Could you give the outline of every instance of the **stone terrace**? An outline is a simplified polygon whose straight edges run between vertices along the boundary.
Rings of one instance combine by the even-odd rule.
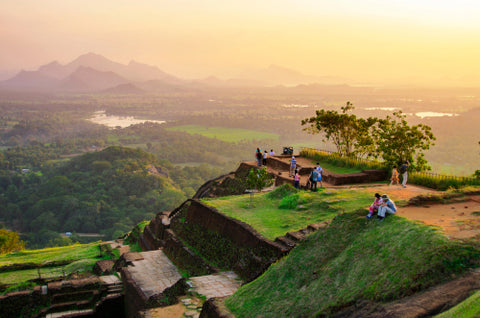
[[[191,291],[194,291],[199,294],[204,295],[207,299],[211,298],[224,297],[232,295],[237,289],[241,286],[242,282],[234,272],[223,272],[221,273],[196,277],[192,277],[190,280],[192,287]]]
[[[155,251],[141,252],[143,259],[132,262],[132,266],[126,268],[146,298],[150,298],[152,296],[163,293],[164,290],[176,284],[182,277],[180,273],[176,267],[160,249]]]

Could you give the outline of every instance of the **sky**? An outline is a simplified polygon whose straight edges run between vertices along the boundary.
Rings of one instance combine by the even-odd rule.
[[[223,78],[234,77],[245,71],[264,68],[272,64],[293,69],[308,75],[343,77],[358,83],[373,83],[382,85],[399,84],[438,86],[480,86],[480,1],[466,0],[327,0],[242,0],[238,1],[220,0],[94,0],[0,0],[0,77],[9,75],[21,69],[32,70],[55,60],[65,64],[88,52],[100,54],[114,61],[126,64],[131,60],[157,66],[164,71],[183,78],[200,78],[213,75]]]

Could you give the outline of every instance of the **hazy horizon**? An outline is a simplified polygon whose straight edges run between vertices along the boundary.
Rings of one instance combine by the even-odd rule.
[[[480,34],[480,3],[465,0],[449,1],[389,1],[369,0],[360,2],[351,0],[329,1],[300,0],[294,1],[220,1],[216,0],[161,2],[146,0],[138,3],[122,0],[69,2],[57,0],[35,1],[7,1],[2,2],[0,40],[3,48],[0,52],[0,78],[5,79],[21,69],[32,70],[56,60],[63,65],[86,53],[93,52],[125,65],[132,60],[156,66],[167,73],[184,78],[200,78],[214,75],[223,78],[237,77],[244,72],[276,65],[295,70],[304,74],[321,77],[331,76],[349,79],[350,83],[385,85],[406,84],[428,86],[479,86],[480,64],[475,61],[480,54],[480,43],[476,40]]]

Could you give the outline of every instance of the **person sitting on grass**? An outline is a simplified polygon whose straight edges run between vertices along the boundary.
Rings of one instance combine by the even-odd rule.
[[[380,194],[379,193],[375,193],[374,197],[375,197],[374,201],[369,208],[369,212],[367,216],[366,216],[369,220],[373,215],[374,213],[378,211],[378,209],[383,201]]]
[[[382,201],[383,201],[378,209],[378,214],[377,219],[381,221],[385,218],[386,214],[387,213],[391,214],[395,214],[397,211],[397,209],[394,202],[385,194],[383,195],[382,196]]]

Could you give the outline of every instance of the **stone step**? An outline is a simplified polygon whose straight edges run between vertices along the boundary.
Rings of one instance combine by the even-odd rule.
[[[116,287],[108,288],[107,291],[109,294],[115,293],[119,293],[123,292],[123,286],[118,286]]]
[[[69,302],[79,301],[84,300],[88,300],[92,299],[95,295],[99,293],[97,290],[87,290],[89,291],[84,291],[65,293],[57,294],[53,295],[52,300],[51,299],[52,304],[59,304]]]
[[[319,230],[319,229],[324,227],[328,224],[325,222],[321,222],[323,223],[317,223],[308,225],[307,229],[310,229],[312,233],[313,232]]]
[[[286,235],[286,237],[296,242],[300,241],[306,238],[306,235],[299,231],[295,232],[288,232]]]
[[[45,318],[66,318],[74,316],[75,317],[80,317],[85,316],[90,317],[95,314],[94,310],[90,309],[85,309],[87,310],[73,310],[60,312],[52,313],[46,315]]]
[[[288,247],[288,248],[292,248],[296,246],[296,242],[292,240],[285,236],[281,236],[276,238],[275,241],[276,242]]]
[[[48,308],[48,313],[55,313],[69,311],[74,310],[89,309],[93,307],[95,305],[90,301],[92,300],[85,300],[81,301],[77,301],[67,302],[56,304],[51,305],[49,309]]]

